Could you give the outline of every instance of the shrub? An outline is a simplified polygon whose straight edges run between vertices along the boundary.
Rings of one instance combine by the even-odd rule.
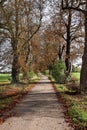
[[[64,74],[65,68],[65,63],[63,61],[59,61],[55,64],[54,64],[52,72],[52,75],[59,84],[60,82],[60,84],[65,82],[65,72]]]
[[[42,72],[44,75],[48,75],[49,74],[49,70],[46,70]]]
[[[32,71],[30,71],[29,73],[28,71],[28,76],[29,78],[33,78],[36,74]]]
[[[80,72],[80,68],[73,65],[72,66],[72,72]]]
[[[71,108],[68,109],[68,112],[72,119],[72,118],[74,123],[78,124],[80,128],[82,127],[82,129],[81,130],[83,130],[84,129],[85,130],[85,129],[84,129],[85,127],[87,127],[87,112],[83,110],[78,105],[73,105]],[[83,128],[84,127],[84,128]]]

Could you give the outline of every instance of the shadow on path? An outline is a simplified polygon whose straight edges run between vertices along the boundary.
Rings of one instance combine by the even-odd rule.
[[[29,84],[38,84],[36,83],[41,84],[53,84],[58,82],[52,82],[42,81],[44,82],[40,81],[42,82],[29,82]]]
[[[10,111],[9,115],[10,114],[14,115],[11,118],[7,119],[5,123],[2,124],[2,126],[0,126],[0,130],[72,130],[74,129],[70,127],[69,128],[68,123],[65,122],[64,115],[64,110],[62,108],[62,103],[61,105],[58,101],[58,97],[57,99],[55,91],[53,88],[53,86],[49,79],[45,76],[43,76],[39,83],[37,83],[33,89],[28,93],[20,103],[21,104],[17,104],[15,108],[11,111]]]
[[[41,117],[48,117],[55,118],[59,118],[63,116],[62,113],[60,115],[61,108],[61,104],[58,104],[58,101],[55,96],[55,93],[39,93],[40,91],[39,92],[35,91],[32,91],[34,92],[27,95],[26,99],[23,100],[21,104],[20,104],[15,108],[14,113],[16,113],[16,116],[19,117],[19,116],[21,117],[25,117],[27,115],[28,118],[31,118],[32,116]],[[59,114],[58,112],[59,109]]]

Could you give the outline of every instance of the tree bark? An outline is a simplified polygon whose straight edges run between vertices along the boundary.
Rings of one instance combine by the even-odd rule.
[[[19,69],[18,56],[17,48],[18,44],[18,37],[19,23],[19,18],[18,14],[19,10],[18,6],[18,2],[19,1],[15,0],[15,31],[16,29],[14,36],[15,37],[11,39],[12,41],[13,54],[13,58],[12,69],[12,82],[14,83],[18,83],[19,81],[18,75],[19,73]]]
[[[19,66],[18,59],[17,46],[17,42],[16,44],[17,41],[16,40],[12,42],[13,53],[13,57],[12,68],[12,83],[18,83],[19,81],[18,75],[19,73]],[[15,43],[15,41],[16,41],[16,42]]]
[[[70,41],[69,39],[68,41],[69,37],[67,37],[67,40],[66,53],[65,63],[66,67],[66,72],[69,74],[71,70],[71,66],[70,55]]]
[[[49,71],[49,75],[53,74],[52,73],[52,65],[49,65],[48,67]]]
[[[19,73],[18,60],[18,58],[16,54],[14,54],[13,57],[12,70],[12,83],[18,83],[19,81],[18,75]]]
[[[64,7],[63,0],[62,1],[62,7],[63,9],[74,10],[82,12],[84,14],[85,24],[84,22],[85,32],[85,38],[84,47],[84,51],[82,59],[82,66],[80,76],[80,87],[81,91],[85,91],[84,92],[86,91],[87,93],[87,0],[85,0],[84,6],[85,4],[85,9],[83,9],[79,8],[80,4],[79,5],[78,7],[74,7],[70,6],[70,8],[68,4],[66,7]]]
[[[61,46],[60,44],[59,47],[58,56],[59,60],[63,60],[62,59],[63,52],[65,48],[65,45]]]
[[[67,74],[70,74],[71,68],[70,54],[70,50],[71,40],[70,32],[71,24],[71,10],[69,10],[68,23],[66,29],[67,27],[67,38],[66,45],[67,43],[66,48],[66,56],[65,60],[66,70]]]
[[[86,7],[85,20],[85,38],[84,49],[84,53],[82,59],[82,65],[81,72],[80,81],[80,85],[81,91],[85,91],[86,90],[87,92],[87,0],[86,1]]]

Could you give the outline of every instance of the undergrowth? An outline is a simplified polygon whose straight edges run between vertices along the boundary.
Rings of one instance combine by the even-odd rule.
[[[60,84],[54,83],[54,86],[57,92],[60,93],[62,100],[63,98],[63,103],[67,106],[67,110],[68,114],[72,120],[72,122],[75,129],[75,125],[77,130],[86,130],[87,128],[87,95],[83,95],[76,93],[78,94],[73,94],[73,91],[71,90],[69,90],[69,88],[63,84],[62,85]],[[50,81],[54,81],[55,82],[54,78],[52,76],[48,77],[52,80]]]

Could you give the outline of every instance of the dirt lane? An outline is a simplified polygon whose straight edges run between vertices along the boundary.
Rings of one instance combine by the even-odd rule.
[[[0,130],[72,130],[74,129],[67,125],[69,124],[65,122],[62,106],[60,103],[59,103],[54,90],[52,86],[52,85],[49,80],[46,76],[42,76],[42,78],[38,84],[33,88],[31,92],[28,93],[19,105],[18,103],[17,106],[10,112],[15,113],[13,117],[8,118],[1,126],[0,124]]]

